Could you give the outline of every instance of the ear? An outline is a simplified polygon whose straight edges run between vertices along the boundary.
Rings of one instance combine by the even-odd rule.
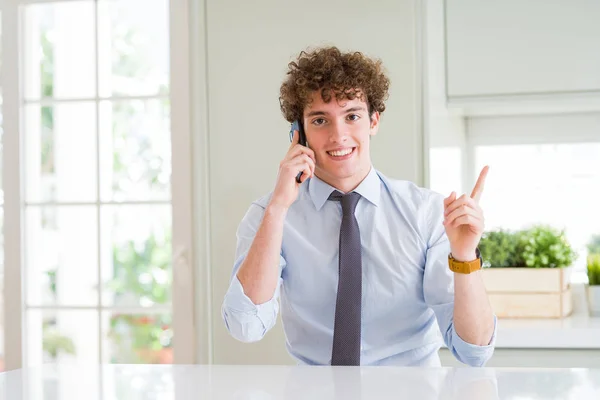
[[[375,112],[371,115],[370,122],[371,126],[370,127],[370,136],[373,136],[377,134],[379,127],[380,118],[380,114],[379,112]]]

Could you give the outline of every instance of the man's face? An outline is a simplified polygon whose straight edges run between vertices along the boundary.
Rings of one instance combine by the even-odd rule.
[[[370,150],[370,136],[376,135],[379,125],[379,113],[375,112],[370,120],[366,102],[358,99],[350,100],[345,99],[338,102],[334,98],[327,104],[322,99],[319,91],[312,93],[312,101],[304,111],[304,124],[308,145],[315,152],[316,162],[315,174],[321,179],[331,185],[345,192],[353,190],[367,175],[371,167]]]

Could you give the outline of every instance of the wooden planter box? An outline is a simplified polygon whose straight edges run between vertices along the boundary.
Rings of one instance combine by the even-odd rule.
[[[498,318],[562,318],[571,314],[573,307],[572,295],[569,283],[573,267],[565,268],[486,268],[482,269],[482,275],[491,305]]]

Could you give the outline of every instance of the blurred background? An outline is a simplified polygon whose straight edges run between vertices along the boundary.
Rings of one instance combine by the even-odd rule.
[[[234,257],[236,227],[252,201],[273,189],[279,161],[288,147],[288,125],[279,112],[279,88],[289,62],[302,50],[321,45],[334,45],[382,59],[393,84],[379,134],[372,140],[374,166],[391,177],[410,180],[446,195],[453,191],[469,194],[483,165],[491,167],[482,201],[487,231],[482,241],[487,289],[499,319],[497,350],[489,366],[600,367],[600,255],[600,168],[600,3],[591,0],[485,2],[478,0],[279,1],[201,0],[0,0],[1,26],[0,134],[1,148],[0,325],[0,370],[50,363],[157,363],[292,364],[286,352],[281,322],[259,343],[242,344],[229,337],[220,316],[221,301],[229,283]],[[440,350],[444,365],[457,365],[446,349]]]

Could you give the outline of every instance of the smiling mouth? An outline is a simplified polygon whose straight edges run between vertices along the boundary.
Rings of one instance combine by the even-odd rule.
[[[327,151],[328,154],[333,157],[343,157],[349,155],[354,152],[354,150],[357,148],[353,147],[352,148],[348,148],[339,150],[331,151]]]

